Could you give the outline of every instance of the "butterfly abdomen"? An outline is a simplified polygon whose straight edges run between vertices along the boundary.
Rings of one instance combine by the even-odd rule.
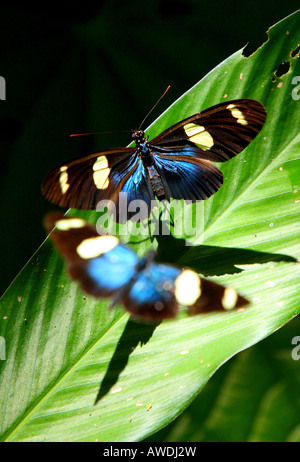
[[[154,194],[159,200],[163,200],[166,196],[165,190],[160,176],[159,174],[153,165],[149,166],[147,166],[147,170],[149,177],[151,188]]]

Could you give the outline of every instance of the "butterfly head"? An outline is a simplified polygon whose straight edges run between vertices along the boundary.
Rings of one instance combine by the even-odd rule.
[[[140,129],[136,130],[133,130],[132,133],[132,138],[135,142],[137,146],[138,146],[142,144],[147,142],[148,137],[146,136],[144,131]]]

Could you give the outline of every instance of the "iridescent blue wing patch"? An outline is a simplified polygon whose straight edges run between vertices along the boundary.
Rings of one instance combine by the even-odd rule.
[[[135,279],[124,294],[122,300],[125,307],[129,312],[138,317],[151,318],[149,319],[158,320],[175,317],[178,310],[178,303],[175,296],[175,287],[174,282],[176,278],[180,273],[179,269],[169,265],[165,265],[151,262],[141,271],[137,275]]]
[[[154,153],[155,164],[156,168],[159,173],[163,183],[165,191],[165,199],[170,200],[171,198],[179,200],[181,199],[195,201],[207,199],[219,189],[223,182],[223,176],[220,170],[213,164],[205,159],[191,158],[188,160],[183,156],[177,156],[171,159],[170,156],[158,156]]]

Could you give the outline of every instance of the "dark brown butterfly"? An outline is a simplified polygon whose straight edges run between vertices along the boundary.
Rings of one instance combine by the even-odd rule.
[[[56,226],[51,235],[54,243],[68,264],[68,270],[71,278],[78,282],[86,293],[95,297],[111,298],[113,305],[120,302],[135,317],[143,319],[156,321],[176,317],[179,306],[185,306],[191,315],[216,311],[228,311],[250,304],[245,298],[238,294],[234,288],[224,287],[212,281],[202,278],[194,271],[190,269],[180,269],[174,266],[153,261],[153,253],[141,259],[128,247],[121,243],[117,237],[112,235],[99,235],[95,227],[80,218],[66,217],[59,213],[54,212],[46,216],[45,227],[49,231]]]
[[[125,195],[128,203],[135,200],[142,200],[150,210],[152,201],[156,198],[160,200],[181,199],[195,201],[207,199],[219,189],[223,182],[222,172],[212,162],[225,162],[244,150],[261,130],[266,118],[266,111],[263,105],[257,101],[248,99],[241,99],[222,103],[191,116],[170,127],[150,141],[142,129],[132,131],[132,139],[136,142],[134,147],[117,148],[95,153],[59,166],[47,174],[43,182],[42,190],[46,198],[57,205],[81,209],[95,209],[99,201],[110,200],[114,205],[118,220],[120,195]]]

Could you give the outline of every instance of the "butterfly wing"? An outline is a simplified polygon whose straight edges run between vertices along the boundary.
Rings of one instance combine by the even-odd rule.
[[[145,167],[140,159],[136,157],[134,172],[126,175],[125,179],[120,186],[118,195],[114,195],[115,211],[115,215],[118,222],[123,223],[135,216],[142,220],[146,219],[149,215],[149,211],[151,208],[151,201],[155,199],[149,180],[148,174]]]
[[[176,316],[178,309],[178,304],[175,297],[174,290],[174,281],[181,271],[173,266],[153,263],[149,263],[143,270],[138,273],[134,281],[130,286],[128,290],[123,293],[122,298],[123,305],[130,313],[136,317],[157,321],[163,319],[172,318]]]
[[[235,289],[228,287],[224,287],[209,280],[200,277],[197,273],[190,269],[184,270],[179,269],[170,265],[157,264],[153,262],[149,264],[141,271],[137,275],[134,281],[122,295],[122,301],[125,307],[132,315],[137,317],[156,321],[175,317],[178,311],[179,305],[187,307],[188,313],[192,315],[200,314],[218,311],[223,312],[238,308],[249,304],[248,300],[237,293]]]
[[[175,290],[176,298],[179,304],[186,306],[189,314],[194,315],[215,312],[231,311],[231,310],[243,307],[249,304],[249,301],[239,294],[237,292],[234,288],[229,287],[225,287],[214,282],[201,277],[195,272],[189,269],[185,269],[180,273],[175,282]]]
[[[94,209],[103,200],[102,208],[107,207],[110,214],[114,214],[117,221],[124,222],[136,214],[138,205],[135,201],[142,201],[147,208],[146,217],[151,206],[151,201],[154,197],[144,165],[136,153],[136,148],[121,148],[97,153],[65,164],[52,170],[44,179],[42,187],[43,193],[47,199],[58,205],[81,209]],[[132,210],[127,208],[130,203]]]
[[[167,200],[174,199],[182,199],[195,201],[206,199],[216,192],[221,186],[223,182],[223,176],[220,170],[212,163],[205,159],[189,158],[179,155],[173,157],[169,156],[154,156],[156,169],[160,175],[164,186],[165,194]]]
[[[207,159],[214,162],[223,162],[228,160],[236,155],[246,148],[251,141],[255,138],[262,128],[266,119],[266,111],[263,105],[256,100],[246,99],[240,99],[226,102],[216,105],[190,117],[189,117],[170,127],[151,141],[151,145],[158,155],[169,156],[173,157],[179,154],[188,157],[195,157],[203,159]]]
[[[254,139],[261,129],[266,119],[266,111],[262,104],[254,100],[242,99],[219,104],[192,116],[174,125],[163,132],[150,143],[156,168],[162,179],[166,193],[166,199],[189,199],[193,201],[207,199],[219,189],[223,182],[222,172],[211,162],[224,162],[238,154]]]
[[[49,232],[53,226],[57,227],[51,232],[51,238],[61,254],[67,260],[70,277],[81,284],[82,289],[90,295],[97,297],[109,297],[113,296],[118,298],[118,294],[133,277],[139,264],[140,260],[131,249],[123,245],[116,236],[106,235],[99,235],[95,227],[90,225],[81,218],[65,217],[61,214],[56,213],[47,215],[45,222],[45,227]]]
[[[42,185],[42,191],[46,198],[57,205],[81,209],[95,209],[99,201],[108,199],[115,201],[121,189],[131,175],[133,175],[138,165],[138,161],[135,148],[119,148],[92,154],[60,166],[54,169],[46,175]]]

